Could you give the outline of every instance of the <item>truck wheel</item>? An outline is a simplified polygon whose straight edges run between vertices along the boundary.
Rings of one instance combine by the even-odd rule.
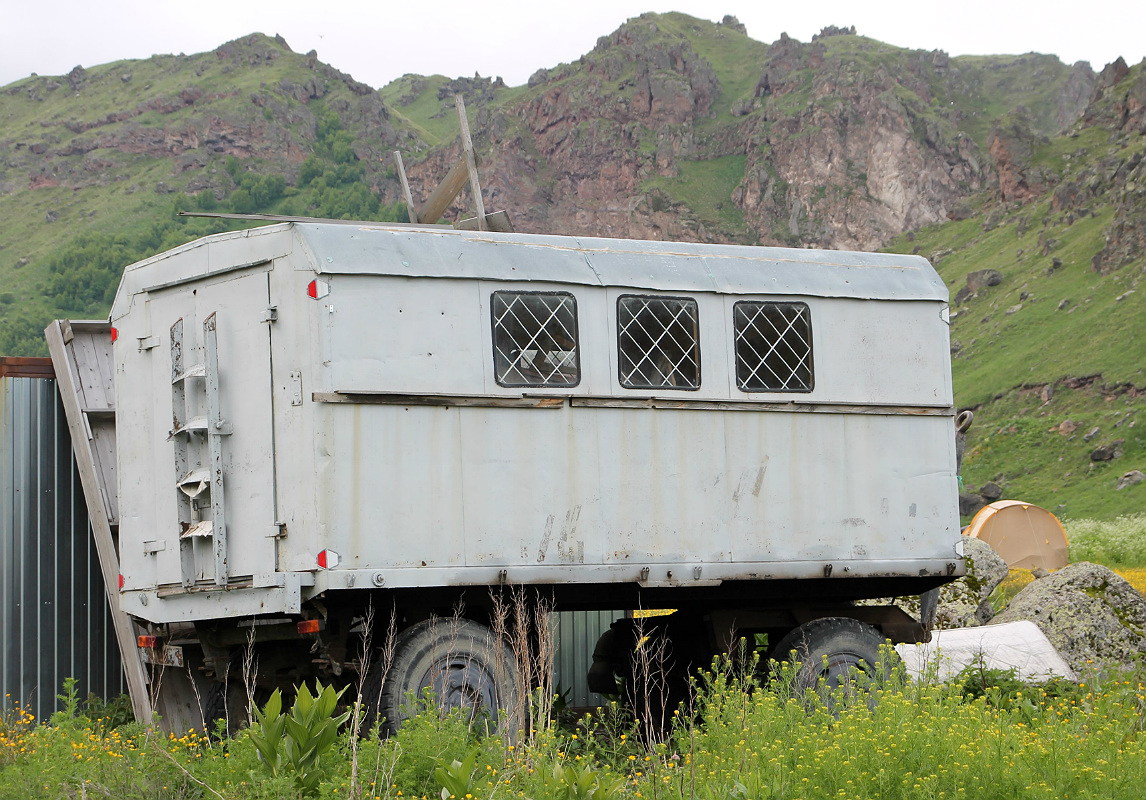
[[[510,648],[496,638],[488,627],[469,620],[434,618],[419,623],[402,632],[395,643],[394,660],[382,687],[379,712],[384,719],[380,730],[387,735],[393,735],[404,721],[416,715],[428,688],[437,708],[445,710],[466,709],[472,718],[486,715],[490,731],[513,737],[523,724],[516,660]]]
[[[865,675],[875,678],[877,661],[881,675],[885,677],[890,674],[892,665],[887,659],[898,660],[893,651],[885,659],[879,650],[886,640],[876,628],[854,619],[843,617],[828,617],[809,622],[789,632],[773,650],[772,658],[778,661],[791,661],[800,663],[793,689],[800,693],[820,689],[821,681],[828,692],[850,681],[853,668]]]

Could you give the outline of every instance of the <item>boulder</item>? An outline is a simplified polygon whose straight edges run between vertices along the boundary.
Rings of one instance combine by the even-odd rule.
[[[959,512],[961,516],[973,516],[988,503],[979,495],[969,492],[959,493]]]
[[[996,483],[992,481],[984,484],[980,489],[980,495],[989,501],[994,502],[1002,497],[1003,491],[1001,487]]]
[[[1114,459],[1116,453],[1114,445],[1102,445],[1096,448],[1090,453],[1090,461],[1101,462],[1110,461]]]
[[[982,269],[968,274],[966,278],[966,285],[973,293],[983,288],[998,285],[1002,282],[1003,276],[1000,271],[993,269]]]
[[[1116,490],[1121,490],[1130,486],[1146,481],[1146,474],[1139,470],[1132,470],[1123,474],[1119,479],[1116,486]]]
[[[1008,565],[986,542],[970,537],[963,537],[964,553],[967,565],[967,575],[941,587],[934,625],[934,629],[948,629],[978,626],[990,620],[993,613],[988,598],[994,590],[1009,574]],[[898,606],[911,616],[918,618],[920,614],[920,600],[918,596],[909,596],[868,601],[859,601],[861,605],[882,605],[889,602]]]
[[[1146,654],[1146,599],[1128,582],[1107,567],[1079,561],[1026,586],[992,622],[1001,623],[1028,620],[1035,622],[1071,667],[1080,673],[1131,666]]]
[[[963,537],[964,553],[967,565],[967,575],[941,588],[935,627],[939,629],[961,628],[984,624],[992,618],[993,612],[988,599],[995,589],[1009,574],[1008,565],[987,543],[975,538]]]
[[[725,27],[727,27],[742,34],[746,34],[746,26],[738,20],[734,15],[725,15],[719,24]]]

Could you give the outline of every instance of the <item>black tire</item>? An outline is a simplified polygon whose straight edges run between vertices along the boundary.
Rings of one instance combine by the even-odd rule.
[[[231,679],[226,686],[220,681],[212,681],[202,695],[202,705],[204,726],[210,737],[214,738],[217,720],[224,719],[227,723],[227,735],[234,735],[248,719],[248,707],[249,701],[244,687],[240,680]],[[256,690],[255,704],[261,709],[271,695],[266,690]]]
[[[513,737],[523,725],[521,697],[516,660],[510,648],[496,638],[489,628],[473,621],[444,618],[434,618],[416,624],[399,634],[395,646],[393,663],[381,688],[379,712],[383,719],[381,730],[385,735],[395,734],[402,723],[416,714],[427,689],[431,690],[435,703],[442,710],[468,709],[473,719],[484,715],[489,722],[489,731]]]
[[[887,677],[899,658],[890,649],[886,657],[880,652],[886,638],[874,627],[854,619],[843,617],[826,617],[804,624],[788,633],[777,645],[771,656],[777,661],[800,662],[792,689],[799,693],[824,689],[830,692],[842,685],[851,683],[856,669],[861,676],[877,678],[877,663],[881,677]]]
[[[228,701],[226,688],[222,682],[212,681],[203,699],[203,725],[208,734],[213,737],[217,720],[228,718]]]

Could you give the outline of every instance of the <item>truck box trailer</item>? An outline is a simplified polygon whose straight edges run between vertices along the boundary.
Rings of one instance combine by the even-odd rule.
[[[114,386],[114,462],[89,470],[109,515],[121,609],[137,629],[179,648],[178,659],[149,647],[146,659],[183,664],[190,683],[234,675],[245,640],[260,652],[260,681],[269,686],[353,673],[367,605],[394,610],[398,635],[393,686],[435,686],[432,670],[450,669],[452,644],[429,666],[402,654],[438,637],[429,621],[463,605],[471,640],[487,637],[491,598],[509,587],[528,587],[560,609],[673,608],[681,663],[702,663],[740,634],[767,633],[771,642],[793,643],[793,634],[834,618],[870,641],[926,639],[928,625],[890,606],[856,606],[856,600],[925,593],[964,573],[959,528],[947,289],[925,258],[900,255],[479,232],[377,223],[338,224],[298,221],[206,237],[126,268],[104,342]],[[65,322],[48,330],[53,357],[78,369]],[[620,646],[603,640],[599,655],[604,672],[624,672]],[[455,680],[493,681],[496,663],[485,673],[461,670]],[[85,426],[81,399],[68,412]],[[501,658],[494,645],[481,658]]]

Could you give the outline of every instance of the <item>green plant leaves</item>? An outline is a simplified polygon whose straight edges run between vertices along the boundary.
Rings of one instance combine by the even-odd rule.
[[[442,800],[448,800],[451,796],[457,798],[465,798],[471,796],[475,791],[474,772],[480,746],[474,746],[461,761],[455,760],[448,766],[439,765],[434,770],[435,779],[443,786],[441,793]]]
[[[314,795],[325,774],[319,763],[321,756],[331,749],[336,742],[339,728],[350,717],[350,711],[334,716],[338,702],[346,687],[336,692],[331,686],[323,686],[316,681],[314,695],[305,684],[297,690],[295,702],[287,714],[283,714],[281,692],[276,690],[262,710],[254,709],[256,723],[251,729],[249,737],[256,748],[259,761],[267,767],[272,777],[282,774],[292,775],[299,789],[306,795]]]

